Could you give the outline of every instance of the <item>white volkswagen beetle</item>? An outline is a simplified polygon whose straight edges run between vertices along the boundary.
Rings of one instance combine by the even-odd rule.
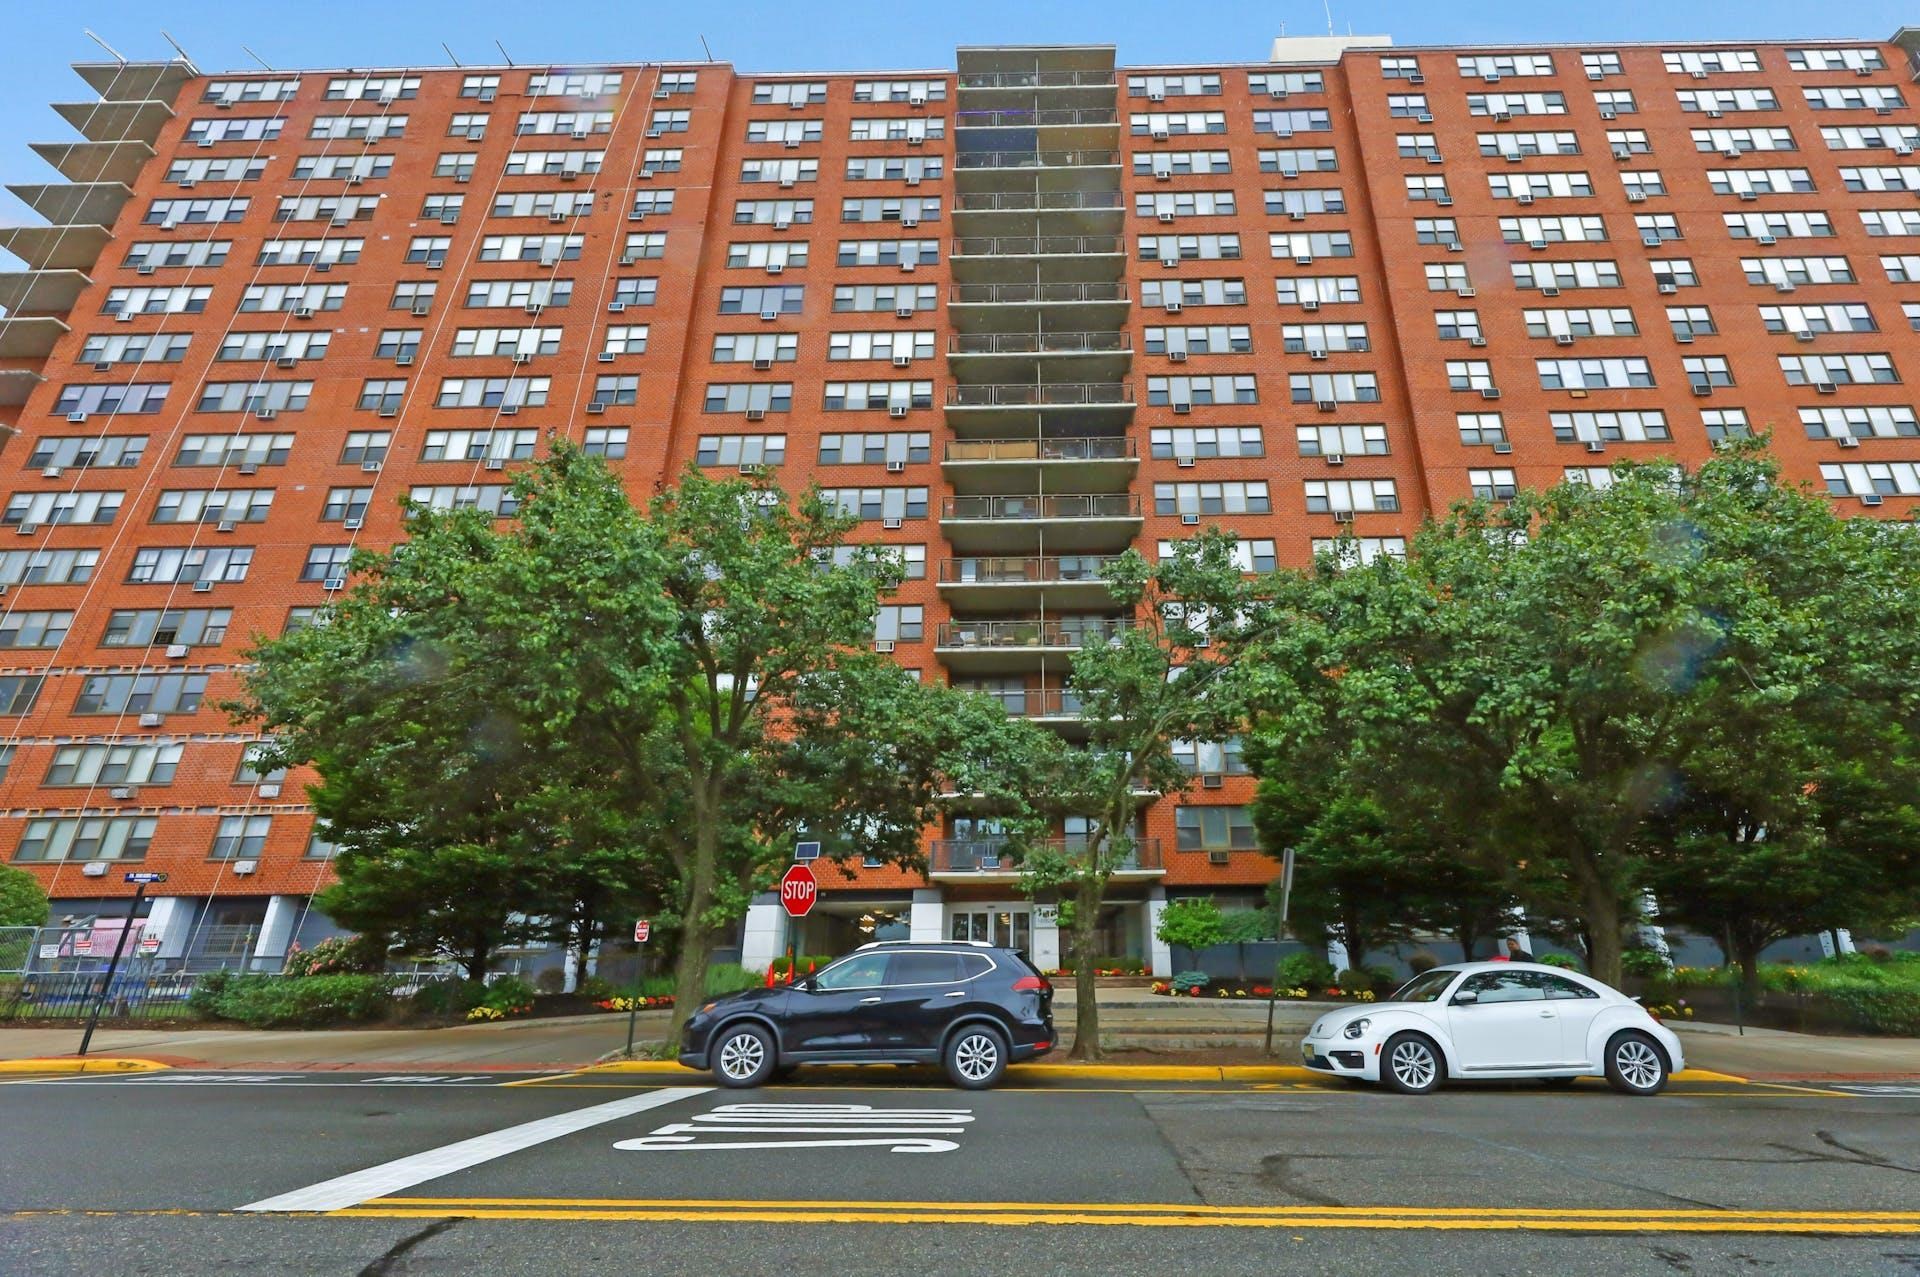
[[[1412,979],[1387,1000],[1328,1013],[1316,1021],[1301,1044],[1306,1066],[1363,1082],[1382,1082],[1403,1093],[1424,1095],[1448,1079],[1569,1079],[1603,1075],[1616,1090],[1635,1095],[1656,1095],[1685,1063],[1681,1041],[1636,1002],[1596,979],[1547,965],[1516,962],[1484,962],[1439,966]]]

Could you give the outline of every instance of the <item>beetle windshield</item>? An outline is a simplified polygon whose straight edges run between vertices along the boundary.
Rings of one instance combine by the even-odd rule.
[[[1438,1000],[1447,988],[1460,973],[1456,970],[1443,968],[1431,970],[1416,977],[1396,991],[1388,1000],[1407,1002],[1433,1002]]]

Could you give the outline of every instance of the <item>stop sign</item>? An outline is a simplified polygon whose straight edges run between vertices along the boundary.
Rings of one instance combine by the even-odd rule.
[[[816,902],[818,894],[818,882],[811,869],[803,864],[794,864],[786,872],[779,884],[780,899],[784,909],[791,917],[803,917],[808,914]]]

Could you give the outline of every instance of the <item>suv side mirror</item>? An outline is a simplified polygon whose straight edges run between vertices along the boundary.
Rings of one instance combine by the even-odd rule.
[[[1455,994],[1452,1000],[1452,1005],[1469,1005],[1478,1004],[1479,996],[1477,992],[1470,990],[1463,990]]]

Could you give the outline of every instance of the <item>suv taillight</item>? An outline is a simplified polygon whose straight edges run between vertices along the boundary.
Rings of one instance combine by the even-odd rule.
[[[1014,992],[1028,991],[1037,992],[1050,991],[1051,987],[1042,977],[1035,975],[1028,975],[1016,979],[1011,987]]]

